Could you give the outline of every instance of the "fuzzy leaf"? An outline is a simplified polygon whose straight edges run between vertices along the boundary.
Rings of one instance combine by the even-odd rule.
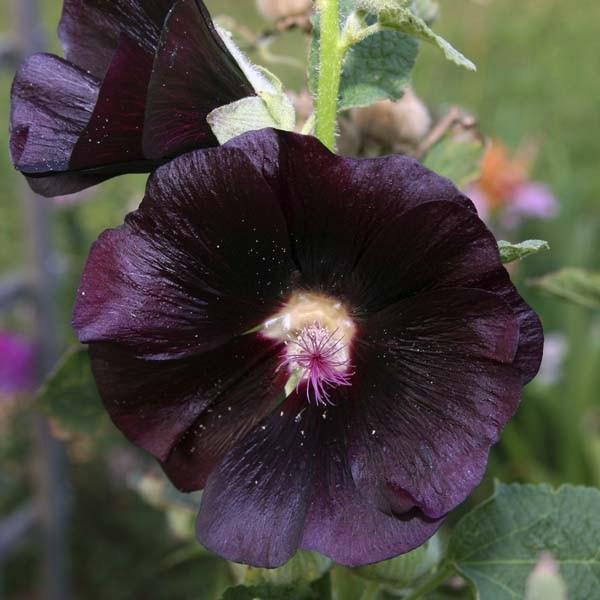
[[[600,272],[592,272],[576,268],[568,268],[552,273],[530,282],[535,286],[554,296],[585,307],[600,309]]]
[[[481,171],[481,164],[485,150],[485,144],[477,138],[461,139],[448,134],[434,146],[427,154],[423,162],[425,166],[439,174],[452,180],[459,188],[463,188],[479,178]]]
[[[87,350],[77,345],[65,353],[38,393],[38,401],[43,411],[63,428],[69,432],[89,434],[94,433],[108,420],[102,404],[91,372]]]
[[[414,37],[395,31],[381,31],[370,36],[358,43],[348,51],[344,64],[340,89],[339,110],[343,111],[351,108],[367,106],[384,99],[397,100],[401,98],[408,83],[419,51],[419,42]],[[320,33],[320,25],[318,15],[313,18],[313,43],[311,51],[311,59],[310,86],[313,93],[317,93]],[[356,7],[352,0],[340,0],[341,22],[345,28],[349,16]]]
[[[350,50],[345,62],[341,85],[339,108],[340,112],[355,107],[363,107],[385,99],[398,100],[403,96],[405,88],[409,83],[412,70],[415,64],[419,46],[418,41],[406,34],[393,31],[382,31],[365,39]]]
[[[468,59],[451,45],[448,41],[431,30],[425,21],[416,15],[408,8],[385,9],[379,13],[379,18],[382,25],[400,32],[410,35],[427,42],[432,43],[440,48],[443,52],[446,58],[452,62],[469,70],[476,70],[474,63]]]
[[[548,553],[552,555],[568,587],[570,600],[588,600],[597,594],[600,575],[600,490],[567,485],[556,490],[547,485],[506,485],[498,484],[494,495],[462,519],[457,525],[451,538],[448,552],[450,560],[460,573],[475,584],[482,599],[509,600],[525,597],[528,578],[542,554]]]
[[[411,0],[354,0],[354,4],[356,9],[365,11],[372,14],[377,14],[383,10],[389,10],[407,7],[411,4]]]
[[[498,243],[501,259],[504,264],[510,263],[524,258],[530,255],[535,254],[541,251],[551,250],[548,242],[541,240],[529,240],[515,244],[502,240],[501,239]]]

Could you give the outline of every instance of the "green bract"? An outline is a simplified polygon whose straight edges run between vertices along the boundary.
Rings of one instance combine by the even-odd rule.
[[[529,240],[514,244],[506,241],[500,240],[498,244],[500,251],[502,262],[506,264],[522,259],[530,255],[535,254],[541,251],[551,250],[548,242],[541,240]]]

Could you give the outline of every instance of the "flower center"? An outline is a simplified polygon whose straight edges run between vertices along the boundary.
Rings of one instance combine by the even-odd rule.
[[[295,293],[279,313],[265,323],[262,330],[263,335],[284,342],[286,346],[286,353],[280,367],[286,367],[291,375],[289,383],[295,388],[305,383],[308,400],[322,405],[330,403],[330,388],[340,386],[349,386],[353,372],[350,357],[350,346],[355,333],[356,327],[343,304],[334,299],[321,295],[309,293]]]

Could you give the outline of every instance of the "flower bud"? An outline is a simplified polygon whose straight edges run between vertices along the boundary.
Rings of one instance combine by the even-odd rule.
[[[415,94],[411,88],[407,88],[403,97],[397,103],[387,100],[379,102],[369,107],[354,109],[351,113],[352,121],[359,131],[366,146],[374,144],[402,152],[409,152],[416,147],[429,131],[431,124],[431,117],[426,106]]]
[[[260,13],[268,20],[276,21],[302,15],[310,11],[312,7],[312,0],[257,0],[257,7]]]

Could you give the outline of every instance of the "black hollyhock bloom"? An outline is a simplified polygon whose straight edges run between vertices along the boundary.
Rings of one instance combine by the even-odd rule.
[[[82,280],[73,321],[82,342],[88,343],[99,390],[114,423],[132,441],[157,457],[169,477],[180,490],[204,489],[198,524],[200,542],[229,560],[270,567],[284,563],[299,547],[320,552],[347,566],[384,560],[419,546],[437,530],[446,514],[465,499],[483,477],[489,450],[517,409],[523,385],[537,373],[542,353],[542,330],[537,316],[519,296],[501,263],[495,239],[478,217],[472,204],[450,183],[406,156],[359,160],[334,156],[312,137],[264,129],[238,137],[222,147],[185,154],[153,173],[142,206],[119,228],[105,232],[93,246]]]
[[[217,32],[202,0],[65,0],[59,32],[65,51],[65,59],[49,54],[34,54],[22,65],[13,83],[10,149],[15,167],[26,175],[32,188],[41,194],[51,196],[75,192],[122,173],[150,171],[166,159],[192,149],[216,146],[217,142],[206,121],[206,116],[215,108],[254,94],[254,89],[227,47],[228,39]]]

